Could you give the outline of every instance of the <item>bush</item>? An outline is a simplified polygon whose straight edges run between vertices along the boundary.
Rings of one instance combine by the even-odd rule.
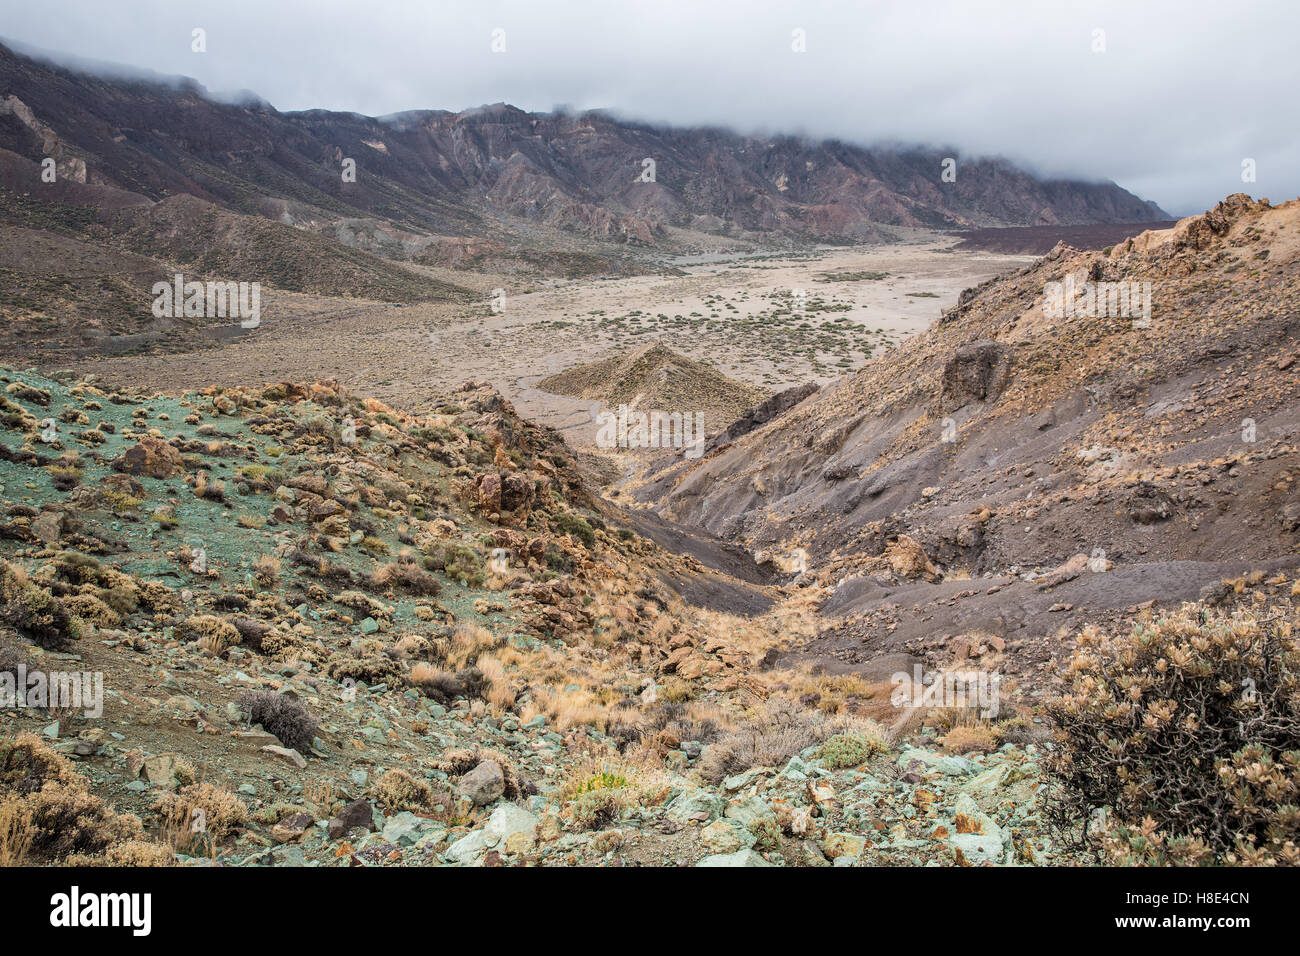
[[[578,831],[598,830],[607,827],[618,820],[627,802],[625,793],[619,790],[597,789],[580,794],[570,805],[574,829]]]
[[[219,842],[234,829],[247,823],[249,815],[247,806],[230,792],[207,783],[198,783],[182,787],[178,793],[161,794],[154,805],[166,829],[175,835],[179,849],[189,849],[208,840]]]
[[[294,697],[269,691],[250,691],[241,696],[240,703],[249,724],[261,724],[264,729],[278,738],[285,746],[304,753],[310,750],[317,731],[317,723],[298,699]]]
[[[772,701],[750,724],[712,744],[706,751],[700,762],[700,769],[706,780],[717,786],[725,778],[756,767],[777,767],[806,748],[820,743],[833,733],[820,713],[801,709],[787,701]]]
[[[816,757],[821,760],[826,767],[833,770],[859,766],[871,757],[886,751],[887,747],[882,733],[857,732],[836,734],[828,738],[817,751]]]
[[[389,814],[405,811],[421,813],[433,812],[437,815],[444,815],[450,812],[454,803],[449,792],[437,792],[430,784],[416,779],[406,772],[398,769],[390,769],[381,775],[373,784],[371,794],[375,801]]]
[[[178,639],[187,642],[217,641],[226,646],[238,645],[242,639],[239,630],[222,618],[214,615],[193,615],[176,626],[175,633]]]
[[[591,548],[595,541],[594,530],[588,522],[580,516],[568,513],[559,513],[554,516],[555,525],[560,532],[569,534],[581,541],[587,548]]]
[[[1300,864],[1300,659],[1293,635],[1298,613],[1262,619],[1189,605],[1152,623],[1138,623],[1127,633],[1112,637],[1091,628],[1084,631],[1070,669],[1071,691],[1050,706],[1061,745],[1049,763],[1057,785],[1056,815],[1058,824],[1076,826],[1088,819],[1094,808],[1110,808],[1102,846],[1116,863]]]
[[[53,650],[60,650],[82,637],[85,626],[80,619],[70,614],[50,592],[30,581],[22,569],[7,562],[0,562],[0,619],[42,647]]]
[[[975,752],[989,752],[997,748],[999,738],[997,732],[990,726],[983,724],[962,724],[952,728],[940,741],[946,750],[960,754]]]
[[[0,740],[0,801],[4,801],[11,834],[6,840],[13,852],[13,836],[18,836],[29,863],[46,863],[102,856],[119,845],[142,840],[144,835],[140,822],[135,816],[118,814],[86,789],[86,782],[69,761],[32,734],[24,733],[12,739]]]

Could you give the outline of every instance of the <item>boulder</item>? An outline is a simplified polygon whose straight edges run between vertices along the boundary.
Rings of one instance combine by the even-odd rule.
[[[183,459],[180,451],[161,439],[146,435],[112,461],[112,466],[116,471],[136,476],[142,475],[159,479],[168,479],[183,469]]]
[[[378,829],[374,821],[374,815],[373,808],[369,801],[362,799],[346,805],[328,824],[328,835],[331,840],[337,840],[341,838],[354,828],[360,827],[373,832]]]
[[[268,745],[261,748],[262,751],[277,757],[291,764],[300,770],[306,768],[307,764],[306,760],[297,750],[276,745]]]
[[[502,796],[505,788],[504,775],[500,766],[492,761],[483,761],[460,778],[457,785],[458,794],[468,799],[477,806],[486,806]]]
[[[746,849],[728,854],[717,854],[704,857],[695,865],[699,867],[769,867],[773,865],[752,849]]]
[[[494,809],[484,829],[484,838],[487,845],[499,848],[511,853],[516,853],[529,848],[535,843],[539,819],[526,810],[513,804],[504,803]]]

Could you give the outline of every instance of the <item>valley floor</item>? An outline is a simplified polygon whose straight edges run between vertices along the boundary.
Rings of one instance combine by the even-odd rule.
[[[825,385],[932,323],[968,287],[1031,262],[1033,257],[951,251],[955,239],[935,237],[912,244],[823,249],[812,252],[726,255],[669,260],[665,274],[593,280],[536,280],[516,290],[517,281],[478,275],[485,302],[470,309],[446,304],[393,305],[267,292],[261,325],[222,347],[87,359],[69,365],[80,374],[98,373],[107,382],[171,391],[211,384],[230,385],[325,378],[403,408],[418,408],[431,397],[471,380],[488,382],[514,403],[521,416],[558,429],[575,449],[593,449],[596,429],[589,403],[538,390],[535,383],[568,367],[659,340],[677,353],[713,364],[726,376],[774,391],[811,381]],[[791,299],[801,290],[806,294],[802,313]],[[504,308],[492,306],[497,289],[504,291]],[[467,284],[464,274],[442,276]]]

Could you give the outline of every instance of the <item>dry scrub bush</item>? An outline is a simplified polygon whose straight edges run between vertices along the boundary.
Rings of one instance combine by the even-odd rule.
[[[14,798],[6,798],[0,801],[0,867],[14,867],[24,865],[33,837],[31,813],[22,801]]]
[[[375,590],[392,589],[420,596],[437,596],[441,590],[441,584],[437,578],[421,568],[411,559],[400,559],[377,567],[370,576],[369,583]]]
[[[879,731],[874,723],[845,717],[829,718],[821,712],[808,710],[783,699],[775,699],[766,703],[748,723],[714,743],[708,748],[700,762],[701,772],[710,783],[719,784],[726,777],[760,766],[777,767],[807,748],[821,743],[835,733],[865,728],[866,732]]]
[[[166,793],[159,796],[154,807],[163,824],[164,832],[172,835],[172,844],[178,851],[185,851],[210,841],[217,844],[237,827],[243,826],[248,822],[249,812],[247,806],[232,793],[208,783],[198,783],[182,787],[177,793]]]
[[[43,864],[102,857],[115,846],[144,840],[143,828],[135,816],[118,814],[86,789],[86,782],[66,758],[50,749],[43,741],[28,732],[0,742],[0,795],[7,805],[17,804],[20,809],[10,809],[27,828],[26,834],[13,840],[25,843],[28,862]]]
[[[986,725],[976,725],[964,724],[953,727],[940,741],[947,750],[960,754],[975,752],[989,752],[998,746],[998,736],[994,728]]]
[[[1077,826],[1087,820],[1093,808],[1110,808],[1102,846],[1113,861],[1125,864],[1300,864],[1300,658],[1296,644],[1297,611],[1291,609],[1263,619],[1241,612],[1232,615],[1188,604],[1180,610],[1116,636],[1086,628],[1070,668],[1071,691],[1050,706],[1061,745],[1050,764],[1057,785],[1056,814],[1058,825]]]
[[[269,691],[248,691],[240,697],[239,703],[249,724],[261,724],[264,729],[275,736],[286,746],[303,753],[310,750],[317,731],[317,723],[298,699],[294,697]]]
[[[377,778],[371,788],[372,798],[389,814],[404,811],[420,812],[443,811],[450,807],[451,801],[447,793],[437,793],[428,783],[416,779],[406,772],[398,769],[390,769]]]
[[[239,631],[231,624],[222,618],[214,615],[194,615],[177,625],[175,631],[177,638],[185,642],[198,642],[205,647],[217,645],[223,648],[239,644],[242,638]]]
[[[472,623],[464,622],[456,625],[446,642],[446,647],[443,655],[446,662],[451,668],[462,668],[476,663],[480,655],[497,648],[502,642],[489,631],[482,627]]]
[[[55,650],[63,649],[83,636],[85,626],[81,619],[69,613],[49,591],[31,581],[23,569],[8,562],[0,562],[0,621],[11,626],[43,648]]]
[[[253,573],[260,584],[268,588],[272,587],[278,582],[282,564],[281,559],[273,555],[263,554],[256,558],[253,564]]]

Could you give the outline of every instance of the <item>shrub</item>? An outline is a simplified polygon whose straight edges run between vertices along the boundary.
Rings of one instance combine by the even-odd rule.
[[[830,737],[821,745],[816,755],[828,769],[832,770],[858,766],[874,755],[885,752],[887,747],[882,733],[857,732],[836,734]]]
[[[16,677],[20,666],[30,667],[30,662],[27,653],[20,648],[6,645],[0,647],[0,673],[8,673]]]
[[[706,751],[700,762],[701,772],[709,782],[716,785],[725,778],[758,766],[778,766],[803,750],[823,741],[831,732],[819,713],[800,709],[786,701],[773,701],[750,724],[712,744]]]
[[[121,623],[121,617],[99,598],[91,594],[75,594],[64,597],[61,602],[66,610],[85,621],[100,627],[114,627]]]
[[[176,627],[175,631],[177,638],[188,643],[196,641],[225,646],[238,645],[241,640],[240,632],[231,624],[222,618],[214,615],[195,615],[188,618]]]
[[[581,794],[570,805],[574,828],[580,831],[603,829],[618,820],[626,803],[625,791],[605,789],[598,789]]]
[[[1113,637],[1092,628],[1083,631],[1070,671],[1071,691],[1050,706],[1061,745],[1049,764],[1057,785],[1056,818],[1061,825],[1078,825],[1096,808],[1110,808],[1102,846],[1115,861],[1127,863],[1300,863],[1300,657],[1293,636],[1297,612],[1260,619],[1241,612],[1232,615],[1191,605]]]
[[[412,561],[401,560],[377,567],[370,577],[371,587],[378,589],[391,588],[422,596],[437,596],[441,590],[441,584],[435,577],[422,569]]]
[[[996,748],[998,740],[998,733],[990,726],[979,724],[964,724],[953,727],[941,740],[942,745],[949,751],[960,754],[975,752],[988,752]]]
[[[85,626],[80,619],[68,613],[59,601],[48,591],[31,582],[22,569],[7,562],[0,562],[0,619],[43,648],[57,650],[82,637]]]
[[[591,548],[595,541],[595,533],[590,524],[583,517],[569,513],[559,513],[554,516],[554,521],[558,530],[563,533],[569,534],[581,541],[587,548]]]
[[[218,842],[236,828],[246,824],[249,816],[248,807],[232,793],[208,783],[197,783],[182,787],[179,792],[161,794],[154,806],[166,830],[175,835],[177,849],[188,849],[201,844],[207,839]]]
[[[438,793],[428,783],[416,779],[406,772],[398,769],[390,769],[377,778],[371,789],[372,798],[389,814],[403,811],[422,812],[434,811],[443,812],[450,811],[452,801],[449,793]]]
[[[303,752],[309,751],[317,731],[317,722],[296,697],[269,691],[249,691],[241,696],[239,703],[249,724],[261,724],[264,729],[275,736],[287,747]]]
[[[58,754],[31,733],[23,733],[14,738],[0,741],[0,796],[6,797],[11,846],[25,845],[30,862],[39,863],[59,862],[71,857],[97,857],[119,844],[143,839],[143,829],[137,817],[118,814],[86,789],[86,782],[66,758]],[[22,832],[15,834],[14,827],[20,827]]]
[[[0,868],[22,866],[25,862],[34,835],[32,825],[31,814],[23,801],[13,798],[2,798],[0,802]]]

